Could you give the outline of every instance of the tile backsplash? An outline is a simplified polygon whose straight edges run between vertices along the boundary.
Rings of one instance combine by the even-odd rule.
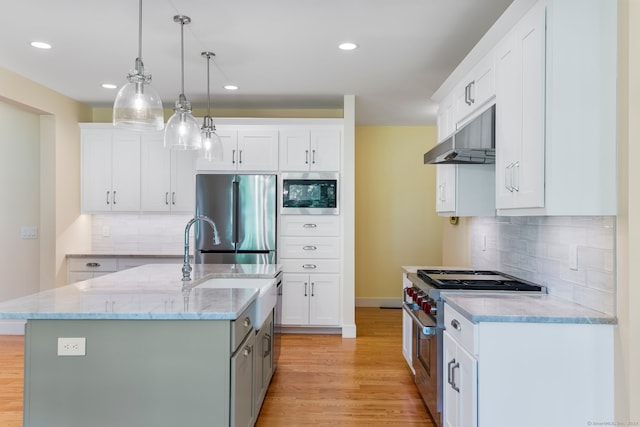
[[[469,218],[472,268],[495,269],[546,286],[548,293],[612,315],[616,315],[616,286],[615,255],[616,218],[612,216],[600,217],[478,217]]]
[[[144,254],[175,255],[181,254],[184,248],[184,230],[187,222],[191,219],[191,215],[93,215],[92,236],[92,250],[95,252],[133,254],[139,253]]]

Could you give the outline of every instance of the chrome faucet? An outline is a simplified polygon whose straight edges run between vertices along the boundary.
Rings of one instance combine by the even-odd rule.
[[[181,281],[190,281],[192,268],[189,263],[189,235],[190,229],[193,224],[198,221],[202,221],[206,222],[210,224],[213,230],[213,245],[220,245],[220,240],[217,228],[215,224],[211,219],[204,215],[200,215],[193,218],[188,222],[185,228],[184,247],[184,261],[182,269],[183,276]]]

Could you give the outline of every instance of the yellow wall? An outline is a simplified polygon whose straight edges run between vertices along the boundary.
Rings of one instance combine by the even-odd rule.
[[[640,56],[640,2],[633,0],[621,0],[619,4],[619,81],[618,124],[619,134],[618,149],[619,199],[617,263],[618,275],[617,287],[618,295],[618,313],[619,325],[616,337],[616,386],[617,422],[640,421],[640,272],[636,266],[640,256],[640,191],[637,184],[640,180],[640,170],[637,166],[640,158],[640,149],[638,145],[640,138]]]
[[[80,216],[80,132],[78,122],[89,121],[91,117],[91,109],[84,105],[0,67],[0,100],[17,108],[40,115],[40,164],[41,182],[39,239],[40,245],[40,288],[64,284],[66,275],[64,269],[64,258],[66,253],[89,248],[91,233],[90,224]]]
[[[357,126],[355,139],[356,215],[355,227],[356,243],[356,299],[359,305],[375,305],[375,299],[399,298],[401,287],[401,265],[441,264],[442,220],[435,213],[435,166],[423,164],[423,154],[436,144],[436,127]]]

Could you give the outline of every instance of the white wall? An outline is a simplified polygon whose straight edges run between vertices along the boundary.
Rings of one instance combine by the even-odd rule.
[[[39,291],[40,269],[40,151],[40,116],[20,109],[0,101],[0,237],[0,270],[2,274],[0,281],[0,301],[18,297]],[[21,228],[25,226],[34,227],[38,230],[38,239],[21,239]]]

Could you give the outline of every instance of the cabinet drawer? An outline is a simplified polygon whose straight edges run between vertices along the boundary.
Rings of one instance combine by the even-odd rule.
[[[340,258],[340,238],[322,238],[300,237],[283,237],[281,241],[280,257],[285,258]]]
[[[115,258],[101,258],[97,257],[95,258],[72,258],[68,259],[68,271],[104,272],[113,272],[117,271],[117,262]]]
[[[131,257],[119,258],[117,261],[117,270],[119,271],[136,267],[148,264],[181,264],[183,260],[180,256],[171,257],[167,256],[168,257]]]
[[[255,301],[235,320],[231,321],[231,352],[233,353],[238,347],[242,342],[249,332],[253,330],[253,323],[251,319],[253,313],[255,309]]]
[[[477,336],[478,326],[470,321],[447,304],[445,304],[444,319],[444,326],[446,330],[465,350],[474,355],[478,355],[477,346]]]
[[[338,260],[303,259],[281,259],[280,262],[283,268],[283,272],[288,273],[340,273],[340,261]]]
[[[320,215],[287,216],[283,215],[281,218],[281,235],[286,236],[340,236],[340,224],[338,216]]]

